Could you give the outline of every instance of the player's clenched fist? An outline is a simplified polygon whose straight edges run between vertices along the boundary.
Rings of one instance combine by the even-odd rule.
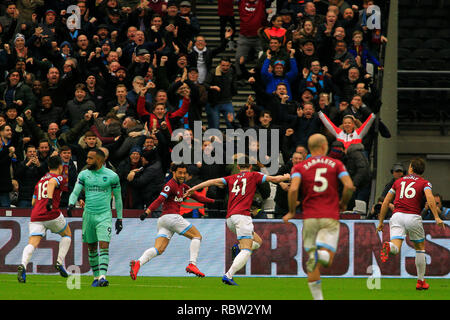
[[[123,228],[122,219],[117,219],[115,224],[116,234],[119,234]]]
[[[144,213],[140,215],[140,220],[143,221],[147,218],[148,214],[147,211],[144,211]]]

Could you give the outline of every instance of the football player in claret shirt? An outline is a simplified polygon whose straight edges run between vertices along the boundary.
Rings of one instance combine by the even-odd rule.
[[[389,203],[394,200],[394,210],[391,218],[389,222],[390,230],[390,242],[384,242],[381,252],[381,258],[382,262],[386,262],[390,254],[395,255],[399,253],[404,239],[408,234],[416,250],[415,264],[416,264],[418,280],[416,286],[416,290],[427,290],[430,286],[425,281],[424,277],[426,268],[425,245],[425,234],[422,222],[421,211],[426,201],[438,225],[444,227],[445,225],[438,215],[435,198],[433,196],[431,183],[424,179],[422,176],[425,170],[425,164],[424,160],[419,158],[411,160],[408,170],[408,175],[396,180],[384,199],[379,216],[379,224],[377,228],[377,232],[382,231],[384,226],[383,222],[389,207]]]
[[[139,259],[130,261],[130,275],[133,280],[136,280],[137,274],[141,266],[148,262],[155,257],[162,254],[168,245],[174,233],[182,235],[191,240],[190,249],[190,259],[185,271],[204,278],[205,274],[200,271],[196,265],[201,243],[202,237],[197,228],[180,215],[180,207],[182,203],[189,186],[184,183],[188,167],[184,164],[172,164],[171,169],[173,176],[165,185],[158,198],[154,200],[140,217],[143,221],[151,212],[156,210],[162,203],[162,213],[157,222],[157,234],[154,246],[145,251]],[[199,193],[194,193],[191,197],[199,202],[208,203],[214,203],[216,200],[205,197]]]
[[[298,191],[301,190],[302,199],[303,227],[302,231],[303,245],[309,257],[306,266],[309,288],[314,300],[323,300],[319,266],[329,267],[333,260],[338,244],[340,226],[339,221],[339,212],[345,210],[354,190],[353,183],[344,165],[338,160],[326,156],[328,151],[328,143],[326,137],[320,134],[312,134],[308,140],[308,147],[312,156],[294,166],[291,173],[291,184],[288,195],[289,212],[282,218],[286,223],[295,216],[296,203],[298,198]],[[340,201],[338,191],[339,180],[343,183],[342,197]]]
[[[251,216],[251,207],[256,189],[257,185],[267,181],[277,183],[284,181],[289,180],[289,174],[276,176],[270,176],[257,172],[252,172],[252,166],[246,156],[244,164],[238,164],[239,173],[226,177],[208,180],[189,189],[186,195],[188,197],[194,192],[213,185],[220,187],[227,187],[229,194],[226,219],[227,226],[232,232],[236,234],[239,242],[239,246],[234,246],[234,253],[235,257],[231,266],[222,278],[222,282],[228,285],[237,285],[233,279],[233,275],[245,266],[253,251],[259,248],[262,244],[262,240],[258,234],[254,232],[254,229]]]
[[[71,231],[64,217],[59,208],[59,204],[63,186],[65,181],[62,175],[63,168],[60,156],[51,156],[48,161],[49,172],[41,178],[39,182],[36,184],[32,202],[33,207],[31,213],[31,217],[29,225],[29,242],[23,251],[21,264],[18,268],[18,281],[22,283],[26,283],[26,267],[34,251],[38,246],[42,238],[46,235],[46,231],[48,230],[61,235],[57,260],[55,267],[59,272],[62,277],[69,277],[63,266],[63,262],[70,246],[71,242]]]

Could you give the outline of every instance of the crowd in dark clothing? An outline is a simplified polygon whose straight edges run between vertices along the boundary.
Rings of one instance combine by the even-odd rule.
[[[0,207],[30,207],[34,185],[47,170],[46,161],[51,155],[60,154],[68,182],[64,188],[62,206],[66,204],[79,172],[85,168],[87,153],[95,148],[102,148],[107,155],[107,166],[119,174],[125,209],[143,209],[156,198],[170,175],[171,152],[178,143],[192,144],[195,140],[194,123],[202,120],[201,130],[233,128],[268,130],[269,144],[278,143],[281,156],[280,172],[287,173],[292,169],[294,154],[301,154],[294,162],[307,158],[307,140],[310,135],[321,132],[330,140],[330,155],[344,161],[359,190],[355,199],[367,200],[370,181],[370,154],[375,133],[372,121],[382,106],[375,81],[382,67],[377,59],[381,43],[386,43],[385,30],[368,29],[366,8],[375,1],[276,1],[276,8],[271,8],[272,1],[254,0],[237,0],[237,10],[231,10],[233,0],[218,0],[220,42],[215,48],[208,45],[194,7],[189,1],[58,0],[33,2],[19,0],[0,3],[0,139]],[[200,160],[189,167],[191,182],[219,177],[238,172],[235,164],[212,164]],[[286,212],[286,185],[276,187],[275,210],[278,216]],[[239,89],[248,84],[253,92],[244,106],[238,108],[234,101]],[[211,153],[211,147],[226,143],[215,136],[199,142],[204,154]],[[260,204],[270,197],[269,182],[258,188],[255,203]],[[223,189],[211,188],[207,192],[209,197],[225,199],[226,195]],[[269,159],[257,159],[253,169],[265,172]],[[259,141],[246,141],[246,152],[259,148]],[[361,140],[351,138],[365,124]],[[389,137],[389,130],[380,123],[382,136]],[[221,204],[210,206],[211,211],[226,208]],[[272,130],[279,132],[279,141],[273,141]],[[235,16],[240,17],[240,28],[236,29]],[[279,157],[278,153],[269,155],[270,161]],[[178,129],[185,132],[173,138]],[[242,155],[236,152],[235,160]],[[217,65],[212,60],[219,57]]]

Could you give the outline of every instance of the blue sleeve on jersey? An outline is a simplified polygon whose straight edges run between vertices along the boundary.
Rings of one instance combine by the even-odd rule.
[[[58,187],[60,185],[60,181],[55,177],[51,178],[54,179],[57,183]]]
[[[431,187],[427,186],[423,189],[425,191],[427,189],[431,190]]]
[[[264,175],[262,179],[262,182],[260,183],[262,183],[266,182],[267,176],[268,175]]]
[[[226,184],[227,186],[227,183],[225,179],[223,178],[221,178],[221,179],[225,186]]]
[[[341,172],[338,176],[338,178],[342,178],[343,176],[347,176],[350,174],[346,171]]]
[[[394,189],[391,188],[389,191],[391,193],[395,195],[395,193],[396,193]]]
[[[168,196],[166,193],[162,192],[161,191],[160,195],[164,196],[167,200]]]
[[[298,172],[296,172],[291,175],[291,179],[296,177],[301,178],[301,174]]]

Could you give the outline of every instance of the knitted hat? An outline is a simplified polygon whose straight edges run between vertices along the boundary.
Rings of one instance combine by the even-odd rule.
[[[19,33],[17,33],[16,37],[15,35],[14,44],[17,40],[18,39],[23,39],[25,42],[25,36],[23,34]]]
[[[142,155],[142,150],[141,148],[137,146],[133,146],[130,150],[130,155],[135,152],[140,153],[138,154]]]

